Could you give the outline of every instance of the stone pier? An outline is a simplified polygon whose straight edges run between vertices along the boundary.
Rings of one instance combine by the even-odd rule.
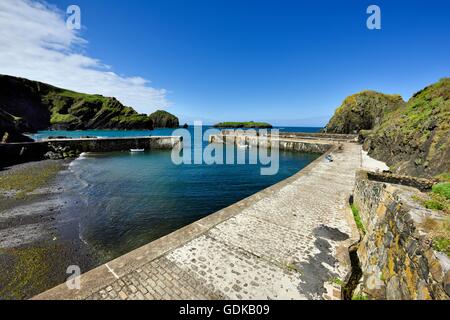
[[[138,148],[147,150],[156,149],[172,149],[182,143],[182,137],[174,136],[149,136],[145,137],[126,137],[122,138],[118,137],[110,138],[90,138],[58,139],[45,140],[33,142],[15,143],[0,143],[0,167],[13,165],[29,161],[35,161],[44,159],[47,152],[59,149],[66,149],[71,151],[76,154],[84,152],[100,152],[127,151],[130,149]]]
[[[360,144],[340,141],[339,146],[331,140],[318,140],[295,138],[279,138],[287,145],[314,144],[327,152],[295,175],[262,191],[118,258],[81,275],[81,289],[70,290],[63,284],[39,295],[33,299],[338,299],[340,295],[333,284],[345,279],[350,270],[348,249],[359,237],[348,203],[355,181],[355,173],[363,164]],[[330,162],[324,157],[330,153],[335,161]]]

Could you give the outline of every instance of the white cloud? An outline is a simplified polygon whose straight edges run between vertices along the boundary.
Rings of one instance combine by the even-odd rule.
[[[163,89],[156,89],[149,86],[149,81],[140,77],[127,77],[114,73],[111,67],[104,64],[99,60],[85,55],[82,49],[88,43],[76,31],[67,29],[65,21],[66,17],[64,12],[46,3],[28,0],[0,0],[0,73],[27,78],[52,84],[52,85],[85,93],[100,94],[107,96],[113,96],[120,100],[123,104],[134,107],[138,112],[149,113],[158,108],[165,108],[170,105],[166,98],[167,91]]]

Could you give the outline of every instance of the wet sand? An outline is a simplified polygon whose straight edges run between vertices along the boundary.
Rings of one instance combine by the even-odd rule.
[[[36,175],[52,166],[58,166],[58,170],[51,174],[34,190],[6,190],[0,179],[0,300],[7,299],[25,299],[65,281],[68,276],[66,272],[68,265],[78,265],[82,271],[86,271],[98,264],[97,260],[90,249],[79,237],[79,213],[84,207],[76,192],[71,191],[70,185],[73,181],[71,174],[67,169],[69,161],[45,161],[33,162],[17,165],[0,171],[0,178],[9,175],[14,178],[23,179],[25,173],[30,176]],[[27,185],[26,181],[22,184]]]

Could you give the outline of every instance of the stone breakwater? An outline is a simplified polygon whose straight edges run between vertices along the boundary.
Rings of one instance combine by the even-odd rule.
[[[346,279],[351,271],[348,247],[358,241],[358,232],[354,224],[348,200],[353,191],[356,170],[361,166],[361,146],[353,143],[343,143],[339,146],[329,141],[294,140],[286,139],[281,145],[294,147],[304,145],[300,150],[325,150],[335,158],[333,162],[326,161],[324,154],[295,175],[262,191],[103,265],[81,275],[81,289],[70,290],[63,284],[39,295],[33,299],[324,299],[340,299],[339,290],[333,290],[332,279]]]
[[[329,140],[334,142],[339,141],[350,142],[354,141],[355,143],[358,139],[358,135],[354,134],[344,134],[322,133],[318,133],[296,132],[279,132],[278,137],[285,139],[302,139],[325,140]],[[248,136],[250,135],[255,136],[260,136],[264,137],[265,135],[256,130],[229,130],[225,129],[221,131],[221,135],[231,136],[229,135]],[[270,136],[270,131],[266,135]]]
[[[241,145],[259,146],[265,148],[270,148],[275,145],[282,150],[286,150],[309,153],[326,153],[330,148],[332,144],[319,140],[316,141],[312,140],[303,140],[287,138],[282,138],[278,137],[274,138],[270,136],[261,136],[249,134],[228,134],[225,129],[222,134],[212,135],[208,138],[210,143],[221,143]]]
[[[373,299],[449,299],[450,293],[450,259],[445,254],[437,252],[432,248],[431,241],[423,225],[430,218],[439,220],[443,218],[437,213],[424,208],[412,198],[420,191],[415,188],[392,184],[381,181],[375,181],[376,175],[365,172],[358,172],[356,180],[354,198],[354,203],[358,207],[366,233],[362,239],[357,252],[359,258],[363,276],[356,290],[357,294]],[[415,184],[416,188],[421,181],[416,179]],[[380,180],[387,180],[385,176],[381,175]],[[395,182],[403,182],[404,177]],[[394,177],[389,177],[389,181],[393,181]],[[405,182],[410,183],[411,178]],[[423,189],[429,184],[425,183]]]
[[[12,165],[29,161],[41,160],[47,157],[56,157],[60,158],[75,157],[83,152],[98,152],[127,151],[133,148],[143,148],[147,150],[156,149],[171,149],[182,144],[182,137],[162,136],[152,136],[148,137],[110,138],[95,138],[73,139],[56,139],[33,142],[21,143],[10,143],[0,144],[0,167],[5,166]]]

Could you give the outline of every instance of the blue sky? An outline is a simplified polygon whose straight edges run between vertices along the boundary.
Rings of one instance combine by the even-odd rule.
[[[159,105],[179,116],[183,122],[201,118],[207,123],[230,120],[265,120],[277,125],[324,125],[346,96],[365,89],[371,89],[389,93],[400,93],[406,100],[415,92],[449,74],[450,68],[450,1],[311,1],[217,0],[187,1],[177,0],[145,1],[53,0],[48,2],[63,11],[70,3],[80,6],[83,29],[76,35],[86,41],[77,50],[83,55],[110,66],[110,70],[122,78],[138,77],[152,81],[143,85],[150,87],[155,98],[146,105],[145,100],[135,102],[139,111],[149,112]],[[370,30],[366,28],[366,9],[372,3],[381,7],[382,30]],[[18,73],[60,84],[67,80],[54,77],[52,66],[44,73],[31,72],[23,65]],[[114,91],[99,85],[101,93]],[[14,66],[5,67],[7,73],[14,73]],[[125,103],[132,103],[133,99],[124,96]],[[76,90],[82,85],[67,83]]]

